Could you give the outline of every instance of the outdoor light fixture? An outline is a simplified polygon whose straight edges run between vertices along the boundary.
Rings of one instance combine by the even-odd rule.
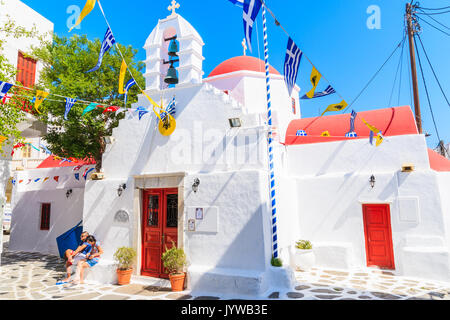
[[[111,136],[107,136],[103,137],[103,140],[105,144],[111,144],[115,142],[115,138]]]
[[[194,181],[193,186],[192,184],[192,189],[194,192],[195,194],[198,190],[198,187],[200,183],[200,181],[197,177]]]
[[[125,189],[126,189],[126,185],[125,183],[118,186],[120,187],[117,189],[118,196],[120,197]]]
[[[369,181],[372,188],[374,188],[374,187],[376,180],[374,175],[371,175],[370,179]]]
[[[69,198],[69,197],[72,193],[73,192],[72,189],[68,189],[66,193],[66,197]]]
[[[237,127],[241,127],[241,120],[238,118],[231,118],[230,120],[229,118],[229,123],[231,128]]]

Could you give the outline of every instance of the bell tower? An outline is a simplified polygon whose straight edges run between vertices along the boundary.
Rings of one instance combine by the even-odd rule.
[[[168,8],[171,14],[164,19],[160,20],[146,41],[144,48],[146,51],[146,71],[144,75],[146,82],[146,90],[158,91],[168,88],[170,84],[177,86],[182,86],[201,83],[204,73],[202,67],[204,58],[202,55],[202,49],[204,45],[202,38],[189,22],[188,22],[175,11],[181,6],[174,0]]]

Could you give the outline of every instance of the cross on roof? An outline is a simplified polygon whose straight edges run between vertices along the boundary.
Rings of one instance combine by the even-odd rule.
[[[246,55],[247,46],[246,43],[246,39],[244,38],[241,44],[242,44],[244,55],[245,57]]]
[[[180,4],[178,3],[174,0],[171,1],[171,6],[168,7],[168,10],[171,11],[172,11],[172,15],[175,15],[176,14],[175,10],[179,8],[180,8]]]

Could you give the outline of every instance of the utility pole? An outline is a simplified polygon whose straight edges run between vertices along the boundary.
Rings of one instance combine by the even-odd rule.
[[[406,4],[406,15],[408,31],[409,46],[412,77],[414,97],[415,116],[416,120],[417,127],[420,135],[422,133],[422,125],[420,108],[419,93],[417,75],[416,60],[415,53],[414,36],[415,30],[413,25],[412,16],[412,1]]]

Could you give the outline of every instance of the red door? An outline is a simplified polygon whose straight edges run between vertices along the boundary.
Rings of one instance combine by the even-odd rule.
[[[178,190],[176,189],[159,189],[145,190],[143,194],[142,249],[142,258],[141,275],[164,278],[168,278],[168,274],[164,270],[161,256],[167,246],[168,248],[172,247],[172,240],[177,246],[178,228]]]
[[[390,218],[390,209],[389,204],[363,204],[363,215],[366,246],[366,250],[367,266],[377,266],[383,269],[395,269]]]

